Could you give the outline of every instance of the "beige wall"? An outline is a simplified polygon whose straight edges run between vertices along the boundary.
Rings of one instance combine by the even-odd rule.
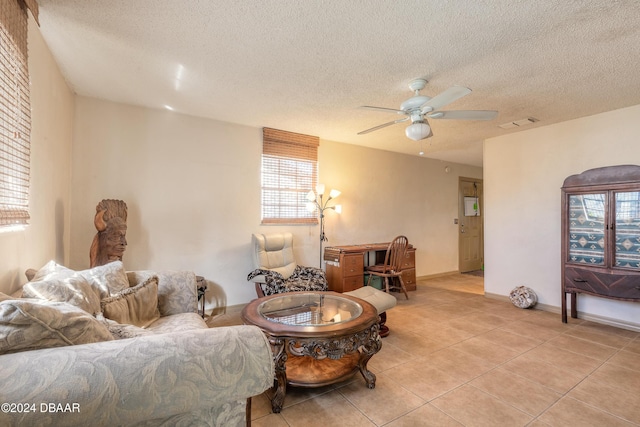
[[[507,296],[515,286],[526,285],[535,290],[541,303],[559,308],[561,303],[560,270],[561,222],[560,189],[566,177],[592,168],[622,164],[640,164],[640,145],[637,138],[640,133],[640,105],[487,140],[484,147],[485,235],[485,292]],[[640,326],[640,304],[580,296],[578,300],[578,310],[592,316],[611,319],[611,323],[633,324]]]
[[[95,231],[93,220],[96,204],[103,198],[123,199],[129,206],[128,247],[123,259],[127,269],[190,269],[203,276],[213,285],[208,297],[209,307],[244,303],[255,297],[253,286],[245,280],[252,268],[251,233],[290,230],[295,236],[296,256],[301,264],[319,265],[319,226],[260,226],[260,187],[261,129],[186,116],[166,111],[154,110],[81,97],[76,100],[73,164],[72,242],[70,266],[78,269],[88,267],[88,250]],[[481,178],[481,168],[452,164],[450,173],[445,173],[443,162],[321,140],[319,153],[320,181],[343,192],[338,200],[343,206],[343,215],[327,212],[326,229],[330,244],[347,244],[386,241],[403,232],[417,248],[417,274],[424,275],[457,270],[457,227],[452,223],[457,214],[457,195],[458,175]]]
[[[32,129],[31,140],[30,225],[23,231],[0,233],[0,292],[11,293],[26,281],[24,271],[28,268],[40,266],[52,258],[62,263],[67,262],[70,241],[69,226],[71,159],[74,104],[74,96],[68,88],[46,46],[34,21],[30,17],[29,26],[29,64],[31,84]]]
[[[482,168],[448,163],[420,157],[404,155],[322,140],[320,152],[320,179],[330,188],[336,188],[344,192],[337,201],[343,205],[343,212],[340,216],[329,211],[326,221],[329,244],[342,245],[346,244],[389,241],[398,234],[404,234],[417,249],[416,254],[417,275],[421,276],[458,271],[458,226],[453,223],[458,216],[458,176],[482,179]],[[445,172],[445,166],[450,166],[450,173]]]
[[[73,269],[87,268],[89,264],[89,248],[96,231],[93,224],[96,204],[104,198],[123,199],[128,205],[128,246],[123,259],[128,270],[145,269],[192,270],[210,280],[221,305],[248,301],[254,290],[245,280],[250,269],[249,246],[251,231],[256,230],[261,217],[251,201],[259,200],[260,190],[259,165],[261,147],[255,142],[261,138],[260,130],[176,114],[168,111],[153,110],[79,97],[76,101],[76,119],[73,160],[72,247],[70,264]]]

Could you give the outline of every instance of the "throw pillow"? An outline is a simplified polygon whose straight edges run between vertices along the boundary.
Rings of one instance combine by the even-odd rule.
[[[1,299],[0,304],[0,354],[39,349],[114,340],[107,328],[92,316],[77,307],[66,303],[27,299]]]
[[[97,293],[85,279],[81,276],[76,274],[71,270],[65,269],[69,271],[61,271],[49,274],[42,280],[29,282],[24,285],[22,291],[23,298],[34,298],[56,302],[66,302],[79,308],[90,314],[97,314],[100,310],[100,300]]]
[[[160,317],[158,306],[158,276],[152,276],[144,282],[134,287],[126,289],[116,295],[102,300],[100,303],[104,317],[115,321],[121,324],[129,324],[144,328],[151,324]]]
[[[69,276],[74,274],[74,271],[63,266],[59,264],[52,260],[51,260],[37,271],[34,277],[29,281],[38,281],[45,280],[55,275],[58,276],[65,274]]]
[[[98,291],[100,299],[109,297],[129,288],[129,282],[122,261],[114,261],[107,264],[78,272],[78,274],[85,278],[90,285]]]

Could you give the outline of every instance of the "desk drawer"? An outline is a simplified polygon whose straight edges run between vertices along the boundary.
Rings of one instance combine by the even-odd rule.
[[[620,271],[612,272],[576,267],[565,267],[564,288],[565,292],[580,292],[596,296],[600,296],[609,298],[634,301],[640,300],[640,275]]]
[[[361,281],[364,269],[364,258],[363,254],[351,254],[349,255],[344,255],[341,267],[342,267],[343,271],[343,277],[360,276]]]
[[[403,270],[413,268],[415,268],[415,249],[411,249],[406,251],[405,258],[403,261],[402,268]]]
[[[402,275],[403,281],[407,290],[410,291],[415,291],[416,289],[416,272],[415,268],[409,268],[411,269],[402,270]]]
[[[343,279],[343,292],[354,291],[352,290],[358,289],[364,286],[364,277],[361,273],[359,276],[348,277],[348,278]]]

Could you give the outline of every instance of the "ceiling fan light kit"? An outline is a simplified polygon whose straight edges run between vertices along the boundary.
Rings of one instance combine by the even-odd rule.
[[[427,138],[430,134],[431,130],[429,125],[423,122],[417,122],[410,125],[405,129],[405,133],[408,138],[417,141]]]
[[[402,103],[399,110],[389,108],[370,106],[362,106],[361,108],[382,112],[400,114],[407,117],[376,126],[357,133],[360,135],[375,131],[391,125],[410,120],[412,124],[405,129],[405,133],[408,138],[417,141],[427,138],[433,135],[426,119],[473,120],[493,120],[497,115],[497,111],[477,110],[439,111],[439,109],[471,93],[471,89],[460,86],[453,86],[432,98],[418,93],[428,84],[426,79],[414,79],[409,83],[409,87],[415,95]]]

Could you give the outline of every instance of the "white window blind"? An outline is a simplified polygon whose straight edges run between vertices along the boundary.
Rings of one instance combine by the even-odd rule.
[[[315,187],[317,180],[317,151],[319,144],[319,138],[311,136],[263,127],[262,184],[262,224],[312,224],[317,223],[317,217],[315,212],[309,212],[306,208],[306,194]]]
[[[0,227],[27,225],[29,218],[30,145],[30,133],[31,125],[27,46],[27,7],[31,10],[37,22],[37,3],[32,0],[3,0],[0,4]]]

